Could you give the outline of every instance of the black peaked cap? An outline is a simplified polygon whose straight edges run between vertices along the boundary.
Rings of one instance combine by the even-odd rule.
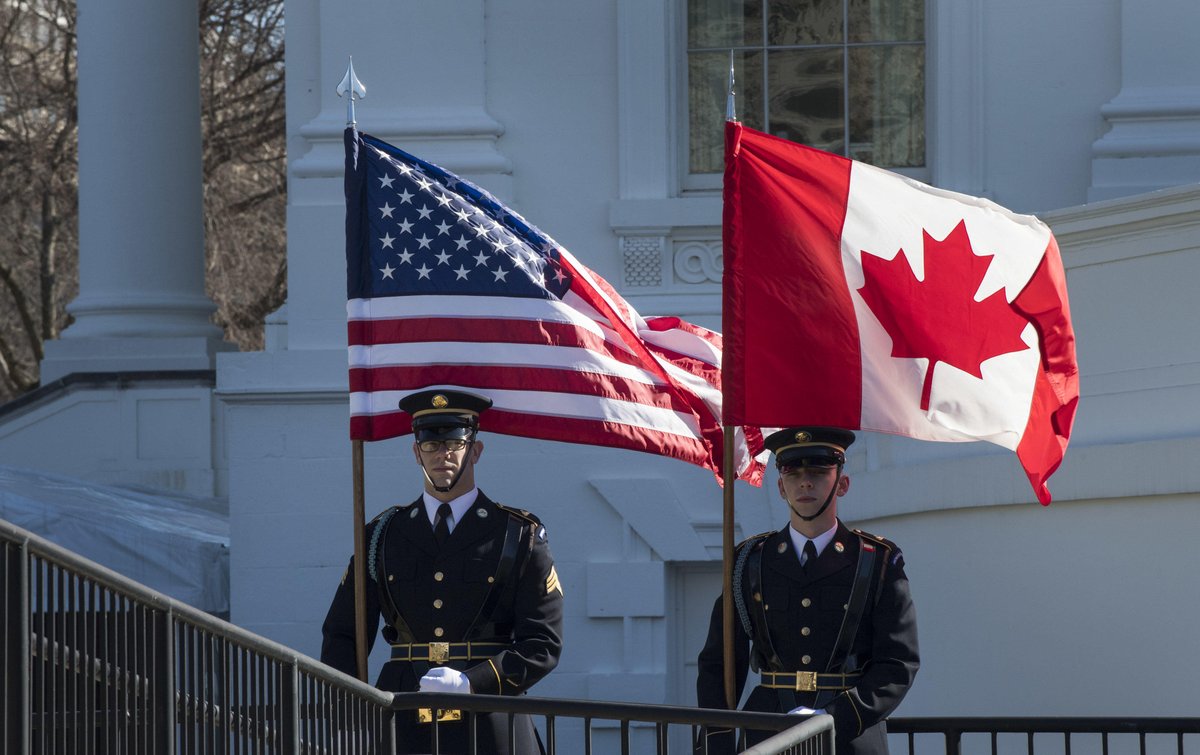
[[[423,430],[449,430],[463,428],[474,430],[478,428],[480,414],[492,406],[492,400],[485,396],[464,391],[444,389],[430,389],[411,394],[399,400],[399,408],[412,416],[412,425],[414,432],[419,434]]]
[[[825,461],[831,464],[845,464],[845,450],[856,440],[853,432],[840,428],[824,426],[796,426],[782,429],[768,436],[764,441],[766,446],[775,454],[777,467],[787,466],[804,460]]]

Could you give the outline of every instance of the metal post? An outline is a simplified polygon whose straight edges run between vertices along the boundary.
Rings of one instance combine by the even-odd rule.
[[[175,625],[173,613],[168,610],[152,610],[151,618],[152,634],[151,642],[152,664],[149,675],[152,680],[151,700],[147,701],[152,707],[153,720],[149,728],[154,752],[169,755],[175,752],[176,729],[174,629]]]
[[[384,753],[393,754],[397,751],[397,744],[395,736],[395,711],[389,709],[384,712],[382,719],[382,726]],[[553,755],[553,749],[550,754]]]
[[[281,715],[279,751],[285,753],[299,753],[301,749],[299,692],[299,671],[296,662],[280,664],[280,686],[279,703]]]
[[[4,592],[3,611],[4,623],[3,658],[0,663],[4,678],[3,685],[6,702],[4,706],[4,750],[15,755],[29,755],[31,743],[30,736],[31,711],[30,688],[30,604],[28,570],[28,541],[23,541],[18,548],[12,542],[4,544],[4,557],[0,565],[3,571],[0,577]]]

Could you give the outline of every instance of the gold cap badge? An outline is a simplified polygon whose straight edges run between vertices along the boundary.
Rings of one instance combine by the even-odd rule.
[[[431,403],[434,408],[445,408],[449,403],[447,398],[441,394],[437,394],[432,397]]]
[[[796,441],[802,443],[810,441],[812,437],[810,433],[806,431],[801,431],[796,433],[795,438]]]

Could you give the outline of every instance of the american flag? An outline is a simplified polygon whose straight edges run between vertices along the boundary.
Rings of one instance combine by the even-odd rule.
[[[699,465],[722,477],[721,335],[673,317],[641,317],[606,281],[581,264],[564,248],[478,187],[367,134],[346,129],[347,275],[351,439],[374,441],[410,433],[409,416],[397,409],[400,397],[431,386],[465,389],[489,396],[495,405],[480,418],[483,431],[649,452]],[[736,433],[735,462],[739,479],[761,484],[763,448],[761,430],[749,427]]]

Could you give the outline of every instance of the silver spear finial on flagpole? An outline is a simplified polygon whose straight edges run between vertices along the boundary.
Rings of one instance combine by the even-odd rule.
[[[734,52],[731,48],[730,56],[727,103],[727,108],[726,117],[727,121],[737,121],[735,99],[735,87]]]
[[[348,97],[347,110],[347,127],[356,126],[354,102],[356,98],[360,100],[366,98],[366,88],[355,75],[351,55],[347,70],[336,90],[339,97],[344,96]]]

